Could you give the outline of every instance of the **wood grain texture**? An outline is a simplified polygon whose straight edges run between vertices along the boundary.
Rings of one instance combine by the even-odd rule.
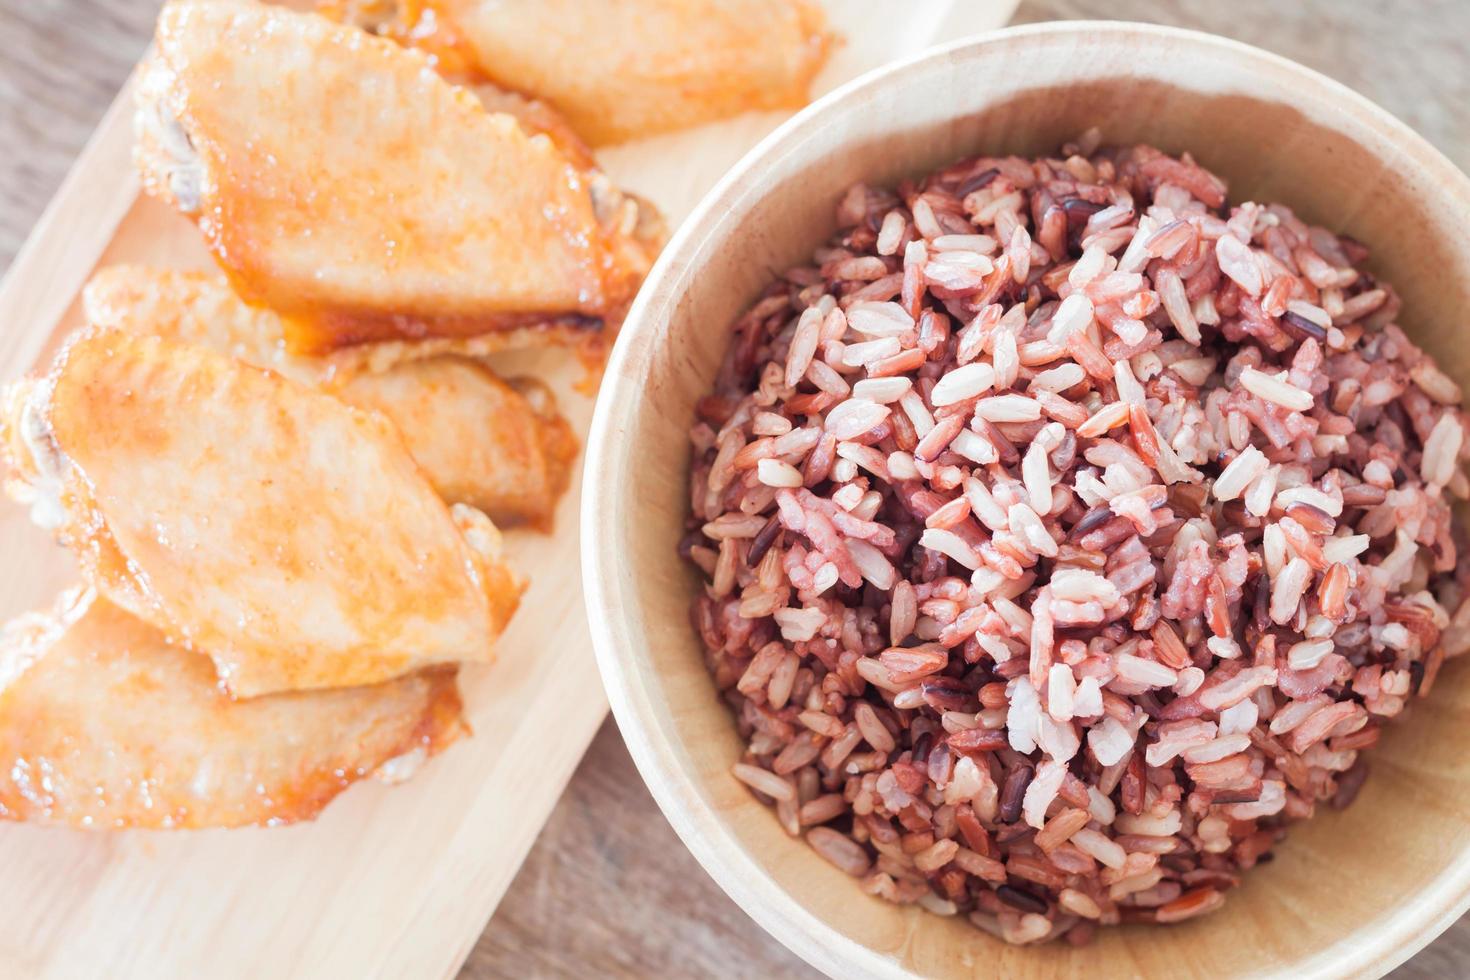
[[[549,536],[513,530],[505,535],[508,559],[531,583],[490,667],[467,665],[459,674],[466,719],[476,735],[428,764],[404,790],[356,786],[316,821],[286,829],[164,834],[84,834],[27,826],[0,828],[0,863],[9,868],[12,887],[0,900],[0,974],[58,978],[78,976],[447,976],[457,971],[541,828],[608,707],[594,666],[578,573],[580,464]],[[129,157],[132,139],[130,86],[125,85],[12,261],[0,294],[0,380],[22,374],[79,323],[78,291],[94,267],[117,262],[151,263],[185,269],[211,265],[196,228],[162,203],[140,196]],[[603,160],[613,180],[641,191],[675,224],[739,154],[782,121],[787,113],[752,114],[617,149]],[[911,55],[945,33],[953,13],[973,31],[1001,25],[1013,10],[1013,0],[964,4],[933,2],[909,20],[901,37],[864,30],[857,7],[832,7],[831,20],[849,42],[836,51],[812,87],[819,94],[891,58]],[[0,617],[35,607],[77,575],[73,561],[14,506],[0,512]],[[586,433],[592,401],[572,390],[585,371],[565,350],[500,354],[492,364],[509,375],[530,374],[548,383],[575,432]],[[11,103],[33,113],[33,91]]]
[[[744,915],[703,872],[673,834],[640,781],[614,727],[605,723],[557,809],[464,969],[466,977],[676,976],[783,977],[816,976]],[[1016,17],[1021,21],[1096,16],[1156,21],[1211,30],[1282,53],[1348,83],[1409,123],[1465,169],[1470,165],[1470,6],[1456,0],[1418,0],[1413,6],[1341,0],[1242,0],[1231,5],[1195,0],[1025,0]],[[0,269],[11,259],[145,45],[157,7],[153,0],[0,0],[0,27],[9,43],[0,71],[0,207]],[[1470,975],[1470,924],[1463,921],[1393,974],[1411,980]]]

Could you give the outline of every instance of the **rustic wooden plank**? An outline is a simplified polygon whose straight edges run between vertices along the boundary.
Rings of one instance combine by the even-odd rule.
[[[0,4],[0,32],[6,39],[7,52],[0,64],[0,131],[7,149],[0,164],[0,268],[7,267],[146,47],[158,5],[134,0],[73,0],[34,2],[7,0]]]
[[[820,976],[764,933],[720,891],[676,837],[644,787],[611,719],[602,728],[496,916],[466,963],[462,978],[513,978],[579,976],[636,977],[815,977]]]
[[[79,976],[446,976],[457,971],[522,861],[608,709],[592,656],[577,574],[579,475],[575,475],[551,536],[512,530],[505,538],[510,560],[531,583],[490,667],[466,666],[459,679],[473,736],[427,765],[408,787],[356,786],[315,822],[286,829],[164,834],[86,834],[13,824],[0,829],[0,863],[10,869],[11,887],[0,899],[0,975]],[[78,322],[77,291],[97,264],[134,261],[190,268],[209,264],[197,229],[170,209],[139,194],[131,163],[131,98],[125,85],[12,262],[0,293],[0,380],[23,373]],[[603,159],[613,179],[645,192],[675,224],[738,156],[786,115],[768,112],[617,148]],[[30,524],[20,507],[4,507],[0,523],[0,617],[34,607],[77,576],[71,557]],[[822,92],[883,61],[924,47],[956,7],[936,1],[909,19],[901,35],[865,35],[851,8],[834,7],[831,17],[847,38],[814,84]],[[584,369],[564,352],[532,352],[495,358],[498,370],[536,375],[560,393],[560,406],[576,432],[586,433],[592,400],[572,390]],[[66,87],[37,85],[56,66],[25,61],[5,80],[6,110],[41,128]],[[1004,23],[1014,0],[986,0],[964,6],[963,20],[978,28]],[[58,24],[36,29],[36,50],[51,58],[68,33]],[[9,197],[28,202],[26,174],[7,173]]]
[[[1100,18],[1142,21],[1196,29],[1226,36],[1288,57],[1344,83],[1386,108],[1434,144],[1462,169],[1470,168],[1470,72],[1465,68],[1470,51],[1470,6],[1460,0],[1416,0],[1411,4],[1376,3],[1369,0],[1234,0],[1225,4],[1214,0],[1023,0],[1012,23],[1060,19]]]

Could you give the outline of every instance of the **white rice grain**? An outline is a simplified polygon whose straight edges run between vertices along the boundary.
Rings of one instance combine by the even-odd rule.
[[[784,380],[787,388],[794,388],[806,374],[815,354],[819,341],[819,334],[823,314],[815,307],[808,307],[798,319],[798,324],[789,348],[785,369]]]
[[[1433,486],[1444,487],[1454,475],[1458,456],[1464,439],[1464,428],[1452,411],[1447,411],[1441,415],[1425,441],[1421,466],[1421,475],[1424,482]]]
[[[1118,589],[1107,579],[1093,571],[1074,568],[1063,568],[1053,572],[1050,582],[1054,598],[1077,602],[1097,601],[1106,607],[1116,603],[1119,597]]]
[[[1160,663],[1132,655],[1125,654],[1115,658],[1114,662],[1118,677],[1123,680],[1148,687],[1160,688],[1173,686],[1178,676],[1176,671]]]
[[[1124,848],[1099,831],[1085,828],[1072,835],[1071,843],[1106,867],[1114,869],[1123,869],[1128,854]]]
[[[983,465],[996,462],[999,457],[996,448],[989,440],[969,429],[959,431],[949,448],[960,456]]]
[[[898,354],[902,350],[899,341],[896,337],[882,337],[874,340],[846,345],[841,354],[841,364],[850,367],[862,367],[882,359]]]
[[[1076,687],[1075,678],[1070,667],[1063,663],[1056,663],[1050,668],[1047,685],[1047,710],[1052,718],[1060,722],[1070,721],[1073,716]]]
[[[879,589],[886,591],[893,588],[898,579],[897,571],[881,551],[868,542],[857,538],[850,538],[845,541],[848,552],[863,578]]]
[[[1276,504],[1284,509],[1294,503],[1302,503],[1314,507],[1335,518],[1342,514],[1343,504],[1341,497],[1328,494],[1310,486],[1297,486],[1281,490],[1277,495]]]
[[[852,393],[854,397],[864,398],[879,404],[895,403],[912,390],[913,384],[911,378],[900,376],[864,379],[853,384]]]
[[[948,530],[929,528],[922,533],[919,539],[920,546],[939,552],[971,570],[980,568],[983,563],[979,555],[959,536]]]
[[[1364,533],[1355,535],[1343,535],[1327,539],[1322,546],[1323,555],[1326,562],[1330,564],[1345,564],[1355,559],[1369,548],[1371,541],[1370,537]]]
[[[1264,473],[1270,465],[1266,456],[1253,446],[1247,446],[1221,471],[1212,488],[1213,496],[1222,502],[1232,500],[1239,496],[1251,482]]]
[[[1047,391],[1059,393],[1082,382],[1086,376],[1084,370],[1076,363],[1068,362],[1040,372],[1032,378],[1028,390],[1033,391]]]
[[[875,245],[875,249],[879,255],[889,256],[895,254],[907,223],[900,211],[894,209],[886,214],[880,228]]]
[[[1291,559],[1273,582],[1269,609],[1271,621],[1279,625],[1284,625],[1293,617],[1312,576],[1311,566],[1303,559],[1299,557]]]
[[[1259,296],[1264,288],[1262,272],[1254,254],[1250,248],[1232,235],[1225,235],[1216,240],[1215,252],[1217,261],[1222,272],[1253,297]]]
[[[1085,330],[1093,320],[1093,305],[1087,297],[1080,293],[1073,293],[1061,302],[1054,314],[1046,339],[1052,344],[1063,345],[1072,334]]]
[[[1103,706],[1100,685],[1096,677],[1090,675],[1085,677],[1078,683],[1073,700],[1073,717],[1088,718],[1100,716],[1103,712]]]
[[[985,254],[995,251],[998,243],[994,237],[981,234],[944,234],[934,238],[931,244],[933,248],[940,251],[965,250]]]
[[[1089,730],[1088,743],[1099,764],[1106,766],[1111,766],[1121,761],[1134,746],[1134,736],[1116,719],[1109,715]]]
[[[947,406],[979,396],[992,387],[996,376],[995,370],[990,364],[977,362],[955,368],[939,379],[931,394],[931,402],[937,407]]]
[[[1015,334],[1004,330],[998,333],[995,339],[992,357],[994,366],[996,388],[1011,388],[1015,383],[1020,367]]]
[[[1247,512],[1258,518],[1264,518],[1269,513],[1279,480],[1280,466],[1268,466],[1250,485],[1245,492],[1244,501]]]
[[[1263,400],[1274,403],[1293,411],[1305,412],[1312,408],[1314,402],[1312,394],[1286,381],[1283,372],[1278,375],[1267,374],[1254,368],[1248,367],[1241,372],[1239,380],[1242,387]]]
[[[1066,764],[1050,759],[1044,759],[1037,767],[1035,774],[1025,792],[1022,809],[1025,822],[1036,829],[1044,828],[1046,811],[1056,797],[1067,774]]]
[[[1145,394],[1143,388],[1134,375],[1130,363],[1125,360],[1120,360],[1114,363],[1114,377],[1119,399],[1127,404],[1142,406],[1145,400]]]
[[[975,414],[982,419],[993,422],[1020,422],[1035,421],[1041,417],[1041,406],[1035,400],[1023,395],[1009,394],[983,398],[975,404]],[[936,385],[936,396],[939,389]]]
[[[897,337],[914,329],[914,321],[899,304],[891,302],[864,302],[853,303],[846,312],[848,326],[858,333],[876,337]]]
[[[838,439],[851,439],[869,431],[886,420],[891,411],[888,407],[863,398],[851,398],[831,408],[824,423],[827,432]]]
[[[1335,645],[1330,639],[1299,642],[1290,647],[1287,654],[1287,662],[1289,667],[1294,670],[1309,670],[1315,667],[1329,654],[1333,652]]]

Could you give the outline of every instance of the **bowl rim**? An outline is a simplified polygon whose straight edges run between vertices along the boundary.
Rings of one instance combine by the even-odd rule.
[[[636,590],[620,572],[623,562],[608,545],[623,492],[611,481],[617,459],[629,452],[621,419],[614,415],[620,395],[643,378],[657,344],[636,344],[635,337],[661,330],[663,312],[675,306],[689,255],[711,234],[737,194],[797,134],[835,107],[916,67],[1006,41],[1081,35],[1125,44],[1130,38],[1174,41],[1238,58],[1311,84],[1321,97],[1351,113],[1363,127],[1395,141],[1416,166],[1470,206],[1470,178],[1415,130],[1365,96],[1312,68],[1252,45],[1197,30],[1125,21],[1071,20],[1014,26],[963,37],[868,71],[810,103],[757,143],[706,193],[676,231],[645,280],[609,359],[588,435],[580,514],[582,578],[593,646],[612,712],[642,778],[677,835],[719,887],[766,931],[812,966],[832,976],[913,977],[899,962],[839,933],[780,887],[738,841],[647,718],[658,705],[620,653],[620,621]],[[1285,965],[1295,979],[1383,975],[1423,948],[1470,909],[1470,853],[1448,861],[1444,870],[1415,901],[1380,917],[1368,931],[1345,937],[1307,960]]]

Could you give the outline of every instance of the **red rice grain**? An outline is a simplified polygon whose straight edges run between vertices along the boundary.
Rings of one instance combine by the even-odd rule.
[[[1053,159],[968,159],[894,190],[857,186],[841,200],[838,233],[805,265],[773,283],[734,327],[730,353],[695,427],[687,555],[707,584],[692,613],[711,670],[748,748],[731,773],[773,806],[781,824],[876,897],[959,916],[1011,942],[1086,941],[1096,924],[1183,921],[1217,909],[1245,870],[1268,858],[1290,822],[1356,797],[1384,722],[1430,691],[1446,658],[1470,651],[1470,585],[1460,567],[1451,504],[1470,495],[1463,392],[1394,322],[1401,306],[1391,287],[1359,270],[1367,250],[1276,205],[1226,207],[1226,185],[1192,160],[1145,147],[1101,148],[1095,131]]]

